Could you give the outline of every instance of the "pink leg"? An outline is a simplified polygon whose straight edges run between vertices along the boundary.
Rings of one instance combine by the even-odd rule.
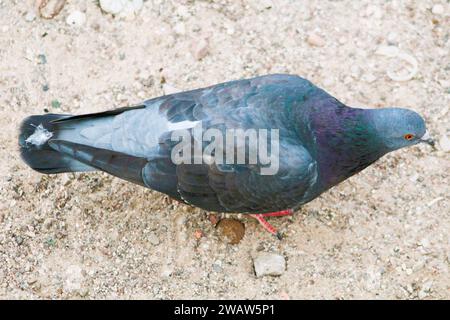
[[[272,217],[281,216],[292,215],[293,211],[292,209],[287,209],[289,210],[284,210],[282,211],[269,213],[259,214],[253,214],[249,215],[251,216],[257,220],[263,227],[266,230],[270,233],[274,235],[279,239],[281,239],[281,235],[270,223],[266,221],[265,217]]]

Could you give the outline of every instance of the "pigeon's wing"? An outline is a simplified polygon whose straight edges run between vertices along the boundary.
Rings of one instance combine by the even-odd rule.
[[[203,165],[178,165],[177,170],[178,191],[182,199],[187,203],[211,210],[231,212],[244,212],[255,213],[272,212],[295,207],[306,199],[317,178],[317,167],[315,162],[304,148],[294,145],[286,144],[280,147],[282,154],[278,169],[275,175],[262,175],[259,165],[223,165],[219,164]]]
[[[257,78],[230,82],[203,89],[180,93],[147,101],[149,109],[156,103],[159,107],[159,113],[165,115],[170,128],[181,128],[201,122],[204,129],[216,128],[222,131],[232,128],[249,129],[266,129],[275,128],[279,130],[280,142],[280,159],[278,173],[274,175],[261,175],[261,165],[186,164],[176,165],[170,160],[171,152],[175,144],[168,131],[160,136],[158,147],[143,170],[144,182],[151,188],[168,194],[187,203],[209,210],[235,212],[255,212],[280,210],[291,207],[306,199],[309,188],[315,181],[317,174],[315,162],[295,135],[295,130],[291,125],[288,109],[295,107],[295,103],[301,103],[312,87],[311,83],[296,76],[282,75],[274,75]]]

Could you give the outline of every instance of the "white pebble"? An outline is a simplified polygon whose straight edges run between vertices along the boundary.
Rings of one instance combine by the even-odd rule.
[[[192,47],[191,51],[193,56],[196,60],[200,60],[204,58],[208,53],[209,51],[209,47],[208,42],[204,39],[200,39],[202,40],[198,41],[192,45]]]
[[[393,44],[397,42],[397,33],[393,32],[389,32],[391,33],[388,33],[387,37],[387,41],[389,44]]]
[[[310,45],[318,47],[323,47],[325,44],[325,40],[321,37],[318,35],[313,33],[308,36],[307,41]]]
[[[111,0],[100,0],[99,3],[102,10],[108,13],[115,14],[115,15],[119,13],[123,10],[124,5],[123,1]]]
[[[260,252],[262,253],[258,253],[254,259],[254,266],[255,272],[257,277],[268,276],[278,276],[282,275],[286,268],[286,263],[284,257],[278,254],[274,253]]]
[[[106,12],[114,15],[118,15],[123,17],[127,17],[134,16],[142,8],[143,4],[143,0],[100,0],[99,4],[102,10]]]
[[[148,237],[148,241],[153,245],[155,246],[159,244],[160,242],[160,241],[157,235],[153,232],[151,232]]]
[[[176,24],[173,29],[176,34],[180,35],[184,35],[186,32],[186,28],[184,24],[185,23],[180,22]]]
[[[66,19],[66,23],[73,26],[79,27],[83,25],[86,21],[86,17],[85,14],[79,11],[75,11],[71,13],[70,13],[68,17]]]
[[[432,13],[436,15],[442,15],[444,12],[444,7],[440,4],[435,4],[432,8]]]

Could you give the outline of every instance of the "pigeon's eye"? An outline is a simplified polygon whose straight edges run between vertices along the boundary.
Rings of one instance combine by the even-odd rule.
[[[414,137],[414,135],[412,134],[406,134],[404,135],[404,139],[405,139],[409,141],[413,139]]]

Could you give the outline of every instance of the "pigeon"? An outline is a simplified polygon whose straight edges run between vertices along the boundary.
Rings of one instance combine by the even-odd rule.
[[[309,81],[296,75],[282,74],[271,74],[248,79],[236,80],[199,89],[171,94],[147,100],[139,104],[98,113],[78,115],[58,114],[33,115],[23,121],[20,128],[19,143],[22,160],[34,170],[47,174],[66,172],[101,171],[165,194],[183,203],[210,211],[225,213],[244,213],[256,218],[267,231],[279,237],[280,233],[267,221],[266,217],[288,215],[334,186],[366,168],[387,153],[423,142],[435,146],[427,131],[424,119],[414,111],[401,108],[362,109],[349,107]],[[207,140],[203,134],[214,132]]]

